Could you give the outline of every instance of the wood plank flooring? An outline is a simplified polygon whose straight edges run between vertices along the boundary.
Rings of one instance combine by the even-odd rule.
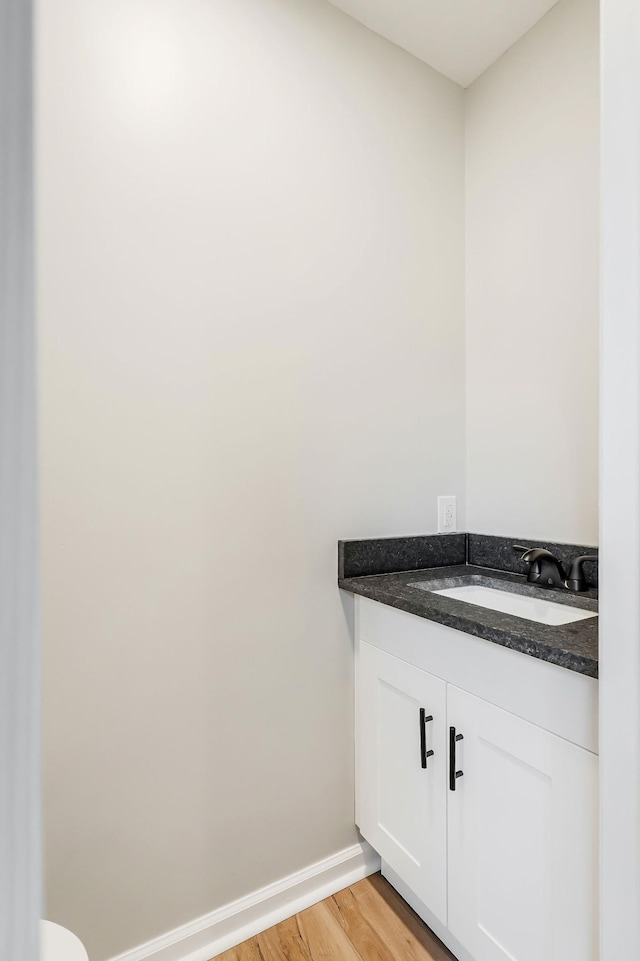
[[[215,961],[455,961],[454,957],[381,876],[377,874],[355,884],[219,956]]]

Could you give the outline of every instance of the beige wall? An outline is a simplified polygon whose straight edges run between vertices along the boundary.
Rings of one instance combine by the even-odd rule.
[[[583,543],[598,543],[598,152],[598,0],[563,0],[466,91],[467,485],[469,529],[481,532]]]
[[[337,538],[435,531],[437,494],[458,493],[460,527],[464,521],[463,91],[328,5],[309,0],[41,0],[38,26],[39,270],[45,673],[45,795],[48,916],[78,932],[94,961],[100,961],[353,843],[352,653],[345,609],[335,584]]]

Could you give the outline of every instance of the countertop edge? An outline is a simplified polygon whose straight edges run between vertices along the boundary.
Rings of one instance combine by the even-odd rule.
[[[498,626],[488,627],[474,619],[460,614],[453,615],[427,606],[421,607],[419,603],[412,604],[404,597],[387,589],[380,583],[380,579],[388,575],[367,575],[359,577],[338,579],[338,587],[346,592],[367,598],[405,612],[515,651],[595,679],[598,679],[598,660],[565,650],[554,648],[534,638],[528,639],[526,651],[522,649],[522,641]],[[431,577],[434,573],[433,569],[427,572]],[[369,576],[372,584],[365,583]]]

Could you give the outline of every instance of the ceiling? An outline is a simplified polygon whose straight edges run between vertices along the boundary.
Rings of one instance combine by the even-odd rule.
[[[336,6],[377,33],[392,41],[464,87],[470,84],[506,50],[512,45],[556,4],[559,0],[329,0]]]

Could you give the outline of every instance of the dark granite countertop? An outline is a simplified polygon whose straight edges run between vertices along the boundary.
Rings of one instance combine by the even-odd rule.
[[[473,576],[480,584],[499,580],[509,582],[510,590],[517,593],[597,612],[597,590],[593,588],[582,594],[573,594],[561,589],[542,588],[529,584],[523,575],[463,563],[446,566],[407,570],[397,573],[380,573],[340,577],[338,583],[340,588],[511,649],[595,678],[598,674],[598,618],[594,617],[558,626],[551,626],[435,594],[426,589],[413,586],[417,583],[452,578],[452,583],[438,586],[455,586],[457,578]]]

